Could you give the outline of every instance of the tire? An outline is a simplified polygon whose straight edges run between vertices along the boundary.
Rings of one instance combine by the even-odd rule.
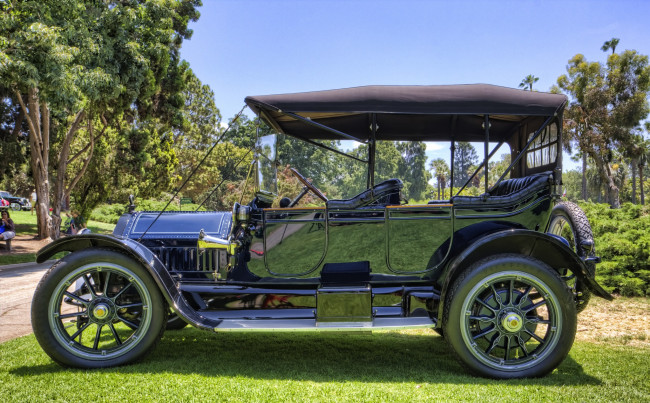
[[[500,379],[536,377],[542,376],[552,371],[566,358],[575,338],[577,323],[577,314],[571,291],[555,270],[539,260],[523,255],[504,254],[487,258],[473,264],[455,280],[445,301],[443,325],[446,340],[461,362],[473,372],[481,376]]]
[[[582,259],[595,256],[595,248],[592,247],[587,249],[581,247],[580,245],[584,244],[593,246],[593,234],[588,219],[580,207],[574,203],[570,202],[561,202],[554,207],[551,213],[547,233],[563,237],[567,240],[571,249]],[[565,269],[563,276],[574,293],[578,313],[582,312],[586,307],[591,297],[591,292],[587,286],[576,278],[575,274],[569,270]],[[596,270],[595,263],[590,261],[586,263],[590,277],[595,278]]]
[[[10,204],[11,209],[14,211],[20,211],[22,206],[18,203],[16,202],[14,202]]]
[[[186,327],[187,325],[188,324],[175,313],[170,309],[168,312],[168,317],[166,325],[166,330],[172,330],[170,331],[180,330]]]
[[[31,308],[32,327],[37,340],[45,352],[55,361],[64,366],[83,368],[97,368],[117,366],[133,362],[141,358],[154,347],[162,335],[167,316],[166,306],[160,291],[148,272],[138,262],[116,251],[100,249],[87,249],[69,254],[52,266],[39,283],[36,289]]]

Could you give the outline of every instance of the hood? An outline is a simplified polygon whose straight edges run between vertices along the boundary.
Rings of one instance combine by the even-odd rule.
[[[141,212],[127,213],[121,216],[113,232],[115,236],[138,239],[146,232],[143,239],[176,239],[197,240],[201,228],[208,235],[224,239],[228,238],[232,217],[232,212],[184,211],[175,211],[163,212],[158,219],[154,222],[160,212],[147,211]]]

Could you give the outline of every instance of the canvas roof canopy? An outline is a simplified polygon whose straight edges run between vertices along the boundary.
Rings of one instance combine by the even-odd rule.
[[[321,139],[346,139],[335,131],[344,133],[365,142],[372,136],[371,123],[376,119],[376,140],[415,141],[479,141],[484,141],[483,116],[490,115],[490,141],[506,141],[523,122],[534,128],[538,127],[549,117],[561,111],[567,101],[564,95],[528,91],[484,84],[460,85],[406,86],[366,86],[342,89],[276,95],[250,96],[245,99],[248,106],[278,131],[294,136],[312,140]],[[318,126],[319,124],[335,130],[330,131]]]

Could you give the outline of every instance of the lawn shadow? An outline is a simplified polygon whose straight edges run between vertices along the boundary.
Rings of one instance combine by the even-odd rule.
[[[253,379],[325,382],[396,382],[472,384],[491,384],[502,382],[514,385],[600,385],[602,381],[585,373],[580,365],[569,356],[552,374],[542,378],[500,381],[476,377],[460,365],[444,340],[431,331],[414,334],[387,332],[372,334],[266,333],[224,333],[214,334],[189,328],[179,331],[167,332],[154,351],[139,363],[122,367],[106,369],[97,371],[125,374],[158,373],[191,374],[218,377],[244,377]],[[22,367],[11,370],[13,374],[30,376],[62,371],[78,371],[64,368],[53,363],[34,367]]]

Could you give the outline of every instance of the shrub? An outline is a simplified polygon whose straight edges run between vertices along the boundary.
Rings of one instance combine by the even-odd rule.
[[[120,216],[128,211],[128,206],[123,204],[101,204],[93,210],[91,216],[94,220],[106,223],[116,224]],[[168,201],[163,201],[150,199],[139,201],[141,202],[136,201],[136,211],[160,211],[167,205]],[[166,211],[193,211],[200,207],[196,204],[184,204],[179,207],[179,203],[176,201],[169,204]],[[203,207],[198,210],[205,210]]]
[[[601,256],[602,262],[598,267],[598,279],[607,291],[619,293],[625,296],[639,296],[650,295],[650,235],[647,230],[650,226],[650,207],[626,203],[619,209],[611,209],[608,204],[598,204],[587,202],[579,203],[589,219],[594,235],[597,255]]]

